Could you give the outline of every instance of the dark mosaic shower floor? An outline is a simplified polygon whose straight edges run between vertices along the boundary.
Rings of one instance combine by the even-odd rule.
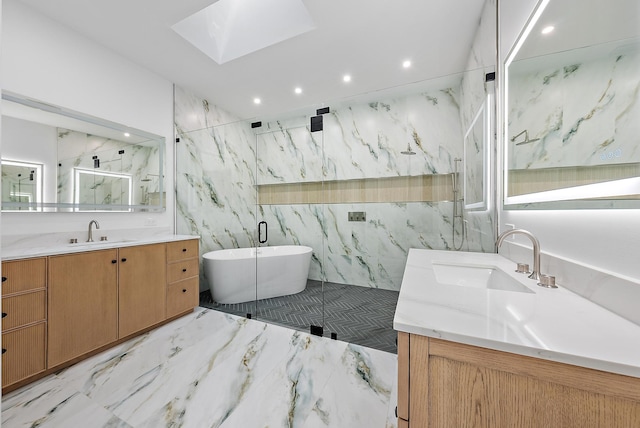
[[[394,291],[332,283],[324,283],[324,336],[330,337],[331,333],[336,333],[339,340],[389,352],[396,353],[396,333],[393,329],[393,320],[399,292]],[[288,296],[259,300],[256,314],[256,302],[233,304],[219,304],[214,302],[209,291],[200,292],[200,306],[240,316],[251,313],[253,318],[308,332],[311,325],[322,325],[322,307],[323,303],[322,288],[320,281],[309,280],[306,289],[300,293]]]

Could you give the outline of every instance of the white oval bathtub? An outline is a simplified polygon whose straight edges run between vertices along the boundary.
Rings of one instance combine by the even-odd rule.
[[[288,295],[298,293],[305,289],[307,281],[312,252],[312,248],[305,246],[286,245],[288,246],[259,247],[256,259],[256,248],[246,248],[219,250],[208,252],[203,255],[204,272],[214,301],[225,304],[246,302],[254,300]]]

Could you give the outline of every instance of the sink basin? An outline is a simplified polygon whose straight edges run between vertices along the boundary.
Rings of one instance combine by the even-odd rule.
[[[432,265],[437,282],[441,284],[486,289],[490,289],[516,292],[533,293],[530,289],[495,266],[465,265],[437,263],[433,262]]]
[[[83,242],[71,243],[67,245],[70,247],[89,247],[105,245],[111,245],[125,243],[135,242],[135,240],[125,239],[117,239],[113,240],[101,241],[99,240],[91,242],[87,242],[81,241]]]

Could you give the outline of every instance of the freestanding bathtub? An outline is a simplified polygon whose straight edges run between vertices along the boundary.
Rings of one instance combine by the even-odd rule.
[[[287,245],[279,246],[252,248],[228,249],[208,252],[203,255],[204,272],[214,301],[225,304],[246,302],[254,300],[288,295],[298,293],[305,289],[308,276],[312,252],[312,248],[305,246]]]

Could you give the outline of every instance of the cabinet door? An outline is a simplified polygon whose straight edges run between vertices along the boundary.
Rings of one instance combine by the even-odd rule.
[[[46,301],[45,290],[8,297],[2,298],[2,332],[25,325],[46,320]]]
[[[120,248],[119,253],[119,337],[123,337],[165,320],[166,282],[166,244],[160,244]]]
[[[179,241],[171,242],[167,243],[167,261],[170,263],[175,261],[198,257],[198,247],[199,241],[196,239],[190,239],[188,240]]]
[[[28,327],[22,328],[6,333],[2,334],[2,383],[3,387],[14,383],[45,370],[45,323],[40,323]]]
[[[192,309],[198,305],[199,301],[199,277],[194,277],[192,278],[170,284],[167,289],[167,318],[171,317]]]
[[[2,262],[2,296],[6,295],[23,292],[36,289],[45,288],[46,284],[46,258],[38,258],[36,259],[30,259]]]
[[[117,339],[117,321],[118,301],[117,278],[118,262],[116,249],[89,252],[50,257],[49,264],[48,313],[48,366],[53,367],[105,345]]]

